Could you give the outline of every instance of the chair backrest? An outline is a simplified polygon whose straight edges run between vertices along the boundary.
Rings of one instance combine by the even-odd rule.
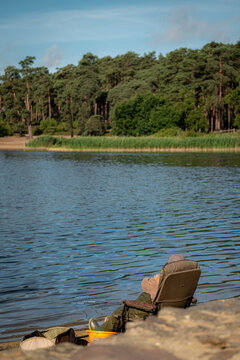
[[[192,261],[181,261],[180,264],[170,264],[166,265],[166,275],[160,285],[159,291],[154,301],[159,311],[164,306],[182,307],[183,308],[189,306],[197,286],[201,271],[197,263]],[[193,265],[196,268],[191,268],[191,265]]]

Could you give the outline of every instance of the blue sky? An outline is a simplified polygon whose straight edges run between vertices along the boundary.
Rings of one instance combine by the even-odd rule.
[[[199,1],[189,0],[124,0],[118,1],[100,0],[43,0],[39,1],[27,0],[4,0],[0,8],[0,73],[9,65],[18,66],[18,62],[28,56],[36,56],[35,66],[46,66],[53,72],[55,68],[71,64],[76,65],[85,53],[90,52],[99,57],[120,55],[132,50],[140,55],[154,51],[157,55],[167,53],[180,47],[199,48],[212,41],[227,43],[235,43],[240,40],[240,0],[203,0]]]

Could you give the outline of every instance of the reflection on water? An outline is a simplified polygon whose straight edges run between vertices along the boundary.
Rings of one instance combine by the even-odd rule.
[[[196,295],[201,302],[240,295],[239,266],[240,240],[240,203],[239,196],[240,174],[240,156],[236,154],[131,154],[12,152],[1,151],[0,156],[0,281],[1,290],[0,305],[1,326],[0,342],[10,338],[21,338],[24,333],[57,325],[72,324],[75,329],[85,326],[90,317],[102,317],[108,314],[126,298],[134,299],[141,290],[140,283],[142,278],[160,271],[169,256],[174,253],[181,253],[200,263],[202,274]]]

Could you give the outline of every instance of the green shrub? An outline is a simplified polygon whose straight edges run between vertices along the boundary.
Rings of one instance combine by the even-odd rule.
[[[167,100],[159,95],[148,93],[134,97],[122,103],[117,104],[114,111],[113,126],[113,130],[114,134],[122,136],[141,136],[153,134],[164,128],[178,127],[181,120],[181,113],[167,102]]]
[[[9,136],[13,135],[13,132],[9,124],[3,120],[0,119],[0,137]]]
[[[38,136],[42,134],[44,132],[39,128],[41,127],[36,126],[38,127],[34,127],[33,130],[33,134],[34,136]]]
[[[209,125],[207,120],[205,116],[204,117],[203,112],[201,108],[196,108],[190,111],[185,119],[185,125],[188,130],[193,131],[205,131],[209,129]]]
[[[32,147],[50,147],[55,145],[57,140],[57,138],[50,136],[40,136],[33,140],[28,143],[27,146]]]
[[[56,131],[57,126],[57,122],[54,118],[50,119],[48,118],[46,119],[41,121],[41,122],[39,127],[42,132],[42,133],[47,134],[54,134],[55,130]]]
[[[14,134],[18,134],[20,136],[25,136],[23,135],[27,134],[27,127],[24,123],[20,122],[22,123],[13,124],[12,127],[12,129]]]
[[[158,137],[169,137],[182,136],[184,135],[184,131],[181,128],[177,127],[171,127],[169,128],[164,128],[160,130],[151,136]]]
[[[56,134],[64,134],[69,133],[68,126],[67,122],[61,122],[59,123],[58,123],[56,128],[55,131]]]
[[[237,115],[233,124],[234,127],[238,129],[240,129],[240,114],[238,115]]]
[[[179,124],[181,116],[180,115],[176,110],[169,105],[167,104],[163,104],[163,105],[153,108],[150,113],[150,128],[154,131],[160,130],[162,129],[175,127]]]
[[[104,133],[104,125],[102,119],[102,117],[98,115],[93,115],[95,116],[91,116],[87,121],[85,125],[85,128],[84,135],[99,136],[103,135]]]

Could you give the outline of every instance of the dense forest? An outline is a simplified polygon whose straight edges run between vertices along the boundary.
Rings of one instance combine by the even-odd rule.
[[[116,135],[138,136],[155,134],[165,129],[178,129],[199,132],[209,132],[235,129],[240,128],[240,41],[235,44],[209,43],[199,50],[181,48],[167,54],[158,56],[153,52],[140,56],[133,52],[129,52],[113,58],[109,56],[100,58],[90,53],[84,55],[77,65],[68,65],[58,69],[52,74],[44,67],[34,67],[35,56],[28,56],[19,63],[19,68],[12,66],[8,66],[0,78],[0,136],[16,134],[22,135],[28,133],[29,137],[42,134],[101,135],[109,133]]]

